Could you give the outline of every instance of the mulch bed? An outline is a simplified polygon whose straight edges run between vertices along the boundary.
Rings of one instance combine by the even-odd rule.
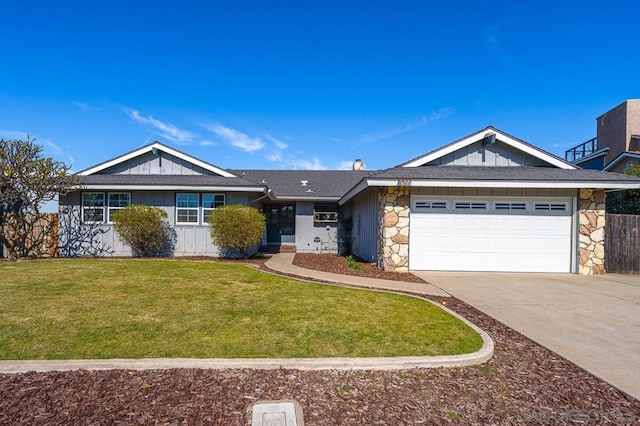
[[[217,370],[184,369],[144,371],[113,370],[12,374],[0,375],[0,424],[191,424],[246,425],[250,419],[246,409],[259,400],[295,399],[301,403],[306,425],[416,425],[449,424],[479,425],[494,424],[640,424],[640,402],[619,391],[555,354],[457,299],[432,297],[462,315],[490,333],[496,345],[494,358],[481,365],[461,368],[415,369],[403,371],[381,371]]]
[[[367,277],[372,278],[419,283],[424,283],[425,281],[415,275],[408,273],[385,272],[378,268],[376,264],[356,259],[356,268],[349,267],[346,258],[333,254],[297,253],[294,258],[293,264],[300,267],[338,274]]]

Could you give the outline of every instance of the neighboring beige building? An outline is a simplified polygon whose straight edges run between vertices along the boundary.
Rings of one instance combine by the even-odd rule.
[[[640,162],[640,99],[632,99],[624,102],[600,116],[596,120],[596,138],[592,139],[566,151],[565,159],[584,168],[602,170],[621,173],[633,164]]]

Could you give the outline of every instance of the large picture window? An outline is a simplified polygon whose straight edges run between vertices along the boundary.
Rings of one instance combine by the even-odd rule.
[[[118,211],[121,210],[131,204],[131,193],[109,193],[108,198],[107,221],[112,224],[112,215]]]
[[[204,193],[202,196],[203,223],[204,224],[208,223],[208,219],[211,211],[218,207],[225,206],[225,194]]]
[[[199,193],[176,193],[176,223],[183,224],[198,224],[199,208]]]
[[[82,195],[82,221],[88,223],[104,222],[104,217],[105,195],[103,192],[84,192]]]

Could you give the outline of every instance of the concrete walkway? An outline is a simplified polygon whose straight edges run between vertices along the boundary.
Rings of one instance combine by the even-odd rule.
[[[634,397],[640,400],[640,277],[614,274],[598,276],[582,276],[571,274],[463,273],[447,272],[417,272],[420,277],[523,334]]]
[[[448,293],[434,285],[426,283],[415,283],[353,276],[317,271],[299,267],[292,264],[296,253],[281,253],[271,257],[264,265],[275,271],[282,273],[295,275],[300,277],[350,285],[352,286],[383,290],[410,292],[411,293],[421,295],[431,295],[449,297]]]

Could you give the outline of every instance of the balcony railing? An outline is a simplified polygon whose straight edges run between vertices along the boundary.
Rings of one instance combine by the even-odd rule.
[[[580,159],[592,154],[598,150],[597,143],[597,138],[593,138],[585,142],[570,149],[565,152],[565,160],[570,162],[574,162]]]

